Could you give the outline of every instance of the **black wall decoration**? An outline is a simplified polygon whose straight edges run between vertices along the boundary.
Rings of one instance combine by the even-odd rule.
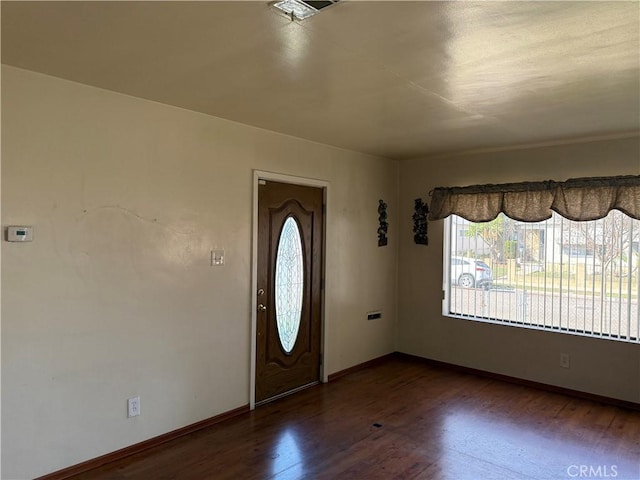
[[[429,210],[427,204],[423,203],[422,199],[419,198],[414,200],[414,211],[413,218],[414,224],[413,228],[414,236],[414,243],[421,245],[428,245],[428,232],[427,217]]]
[[[387,204],[381,199],[379,199],[378,214],[379,226],[377,231],[378,235],[378,245],[379,247],[388,245],[387,232],[388,228],[387,215]]]

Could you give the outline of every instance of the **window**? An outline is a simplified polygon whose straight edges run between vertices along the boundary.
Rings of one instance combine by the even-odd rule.
[[[640,293],[640,222],[617,210],[612,210],[602,219],[580,222],[569,220],[554,212],[548,220],[528,222],[514,220],[501,213],[492,221],[475,223],[451,214],[445,221],[445,299],[443,303],[444,314],[463,318],[635,342],[639,343],[640,310],[638,306]]]

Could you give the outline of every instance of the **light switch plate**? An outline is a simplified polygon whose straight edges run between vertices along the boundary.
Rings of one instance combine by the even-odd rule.
[[[217,249],[211,251],[211,266],[223,266],[225,263],[225,253],[224,249]]]

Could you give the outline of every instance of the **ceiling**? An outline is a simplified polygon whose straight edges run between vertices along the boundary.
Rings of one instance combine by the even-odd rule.
[[[263,2],[244,1],[228,2],[2,2],[2,59],[3,63],[336,146],[396,159],[419,157],[443,152],[536,143],[591,136],[622,135],[640,130],[640,2],[459,2],[343,1],[304,21],[292,21]]]

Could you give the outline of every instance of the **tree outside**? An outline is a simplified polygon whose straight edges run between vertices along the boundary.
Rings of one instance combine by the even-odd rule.
[[[505,260],[505,242],[512,241],[514,234],[514,221],[501,213],[493,220],[488,222],[478,223],[471,223],[466,232],[466,236],[471,237],[480,236],[489,247],[492,262],[497,263],[503,263]]]

